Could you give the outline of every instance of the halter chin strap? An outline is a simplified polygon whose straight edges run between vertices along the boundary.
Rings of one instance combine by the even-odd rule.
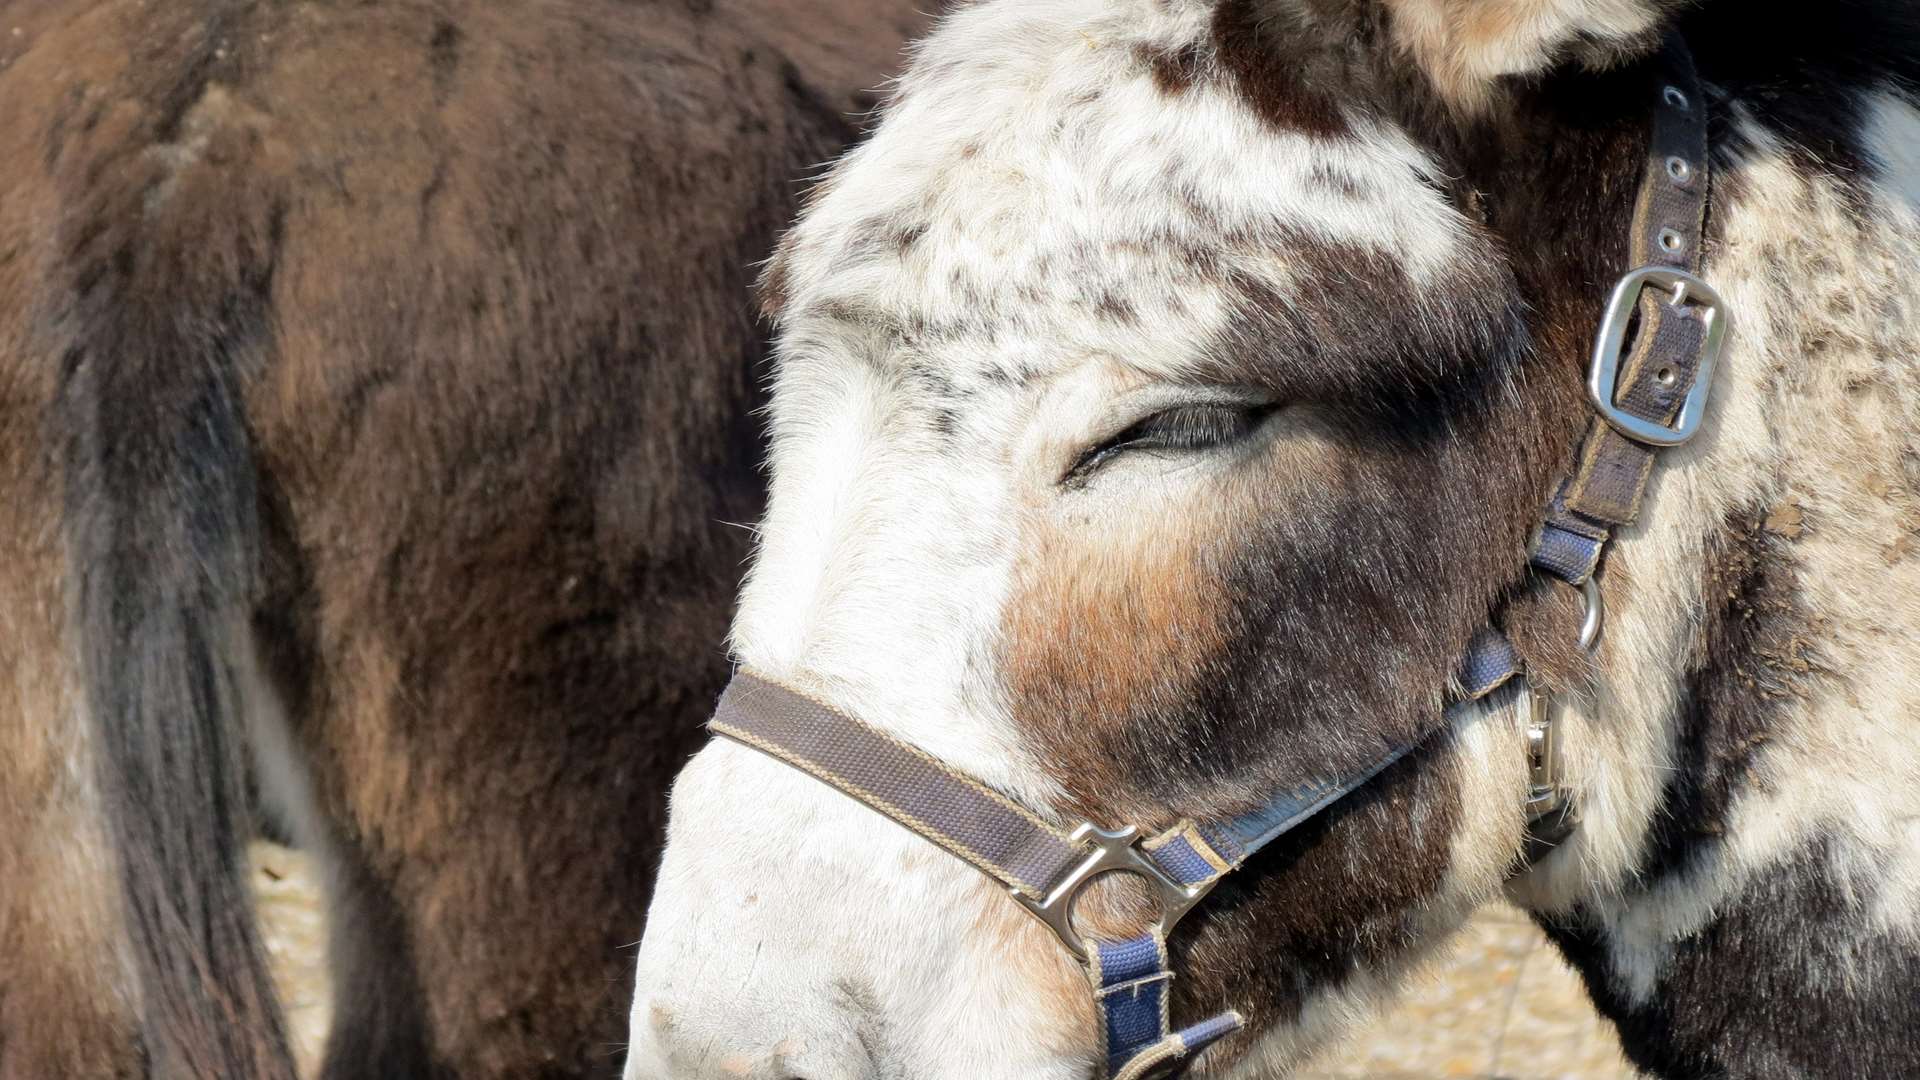
[[[1087,969],[1101,1020],[1106,1075],[1114,1080],[1175,1076],[1206,1046],[1242,1026],[1234,1010],[1176,1030],[1169,1019],[1170,962],[1166,935],[1219,881],[1283,835],[1373,778],[1445,726],[1446,716],[1358,771],[1289,788],[1239,816],[1207,821],[1186,820],[1147,840],[1131,827],[1110,831],[1089,823],[1066,832],[985,785],[911,746],[786,687],[742,670],[727,688],[709,726],[714,733],[756,748],[827,783],[933,842],[1006,886],[1014,898],[1050,928]],[[1601,606],[1594,575],[1612,531],[1635,520],[1658,449],[1683,443],[1698,429],[1728,318],[1719,296],[1697,276],[1708,192],[1706,105],[1689,52],[1673,35],[1661,53],[1648,160],[1634,214],[1631,270],[1613,290],[1593,354],[1587,389],[1596,411],[1575,469],[1551,500],[1531,555],[1531,566],[1582,590],[1588,607],[1580,644],[1591,648],[1600,630]],[[1528,687],[1520,701],[1531,766],[1529,860],[1545,856],[1574,826],[1571,802],[1560,782],[1557,739],[1545,699]],[[1082,933],[1072,923],[1073,906],[1089,883],[1112,872],[1143,878],[1159,903],[1159,918],[1138,936],[1111,941]],[[1455,702],[1479,700],[1523,673],[1512,643],[1491,626],[1474,637],[1456,680]]]

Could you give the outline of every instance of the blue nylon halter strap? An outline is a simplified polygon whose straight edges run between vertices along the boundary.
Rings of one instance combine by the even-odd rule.
[[[1172,977],[1166,943],[1158,932],[1126,940],[1094,943],[1088,963],[1104,1045],[1107,1074],[1117,1080],[1156,1075],[1170,1075],[1208,1045],[1242,1026],[1240,1014],[1231,1011],[1176,1031],[1171,1028],[1169,1001]]]
[[[1224,821],[1203,823],[1185,822],[1142,845],[1160,869],[1182,884],[1195,885],[1211,882],[1237,869],[1260,850],[1353,791],[1417,748],[1445,723],[1394,748],[1361,769],[1334,780],[1309,783],[1279,793],[1254,810]],[[1488,627],[1474,637],[1460,667],[1456,703],[1478,701],[1520,675],[1520,660],[1510,641],[1499,630]]]

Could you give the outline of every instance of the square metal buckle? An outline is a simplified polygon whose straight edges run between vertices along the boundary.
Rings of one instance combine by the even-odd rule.
[[[1129,873],[1146,879],[1159,904],[1159,917],[1154,926],[1163,936],[1217,884],[1217,877],[1189,886],[1169,877],[1139,845],[1140,835],[1132,825],[1113,832],[1085,822],[1069,837],[1075,844],[1090,845],[1089,854],[1043,897],[1036,900],[1016,891],[1011,894],[1027,910],[1054,931],[1069,951],[1084,964],[1089,960],[1087,949],[1072,921],[1074,907],[1082,891],[1095,879],[1111,873]]]
[[[1685,444],[1699,429],[1709,394],[1712,376],[1730,321],[1720,295],[1702,279],[1685,271],[1663,266],[1644,266],[1625,275],[1612,291],[1592,357],[1587,385],[1591,402],[1608,423],[1624,436],[1645,444],[1664,447]],[[1654,285],[1672,293],[1668,303],[1675,308],[1691,301],[1703,321],[1706,331],[1695,379],[1672,427],[1629,414],[1614,403],[1626,334],[1632,315],[1644,288]]]

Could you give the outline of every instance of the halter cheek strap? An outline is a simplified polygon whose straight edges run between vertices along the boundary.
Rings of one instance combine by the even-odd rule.
[[[710,726],[714,733],[760,750],[840,790],[997,879],[1084,964],[1098,1008],[1107,1078],[1145,1080],[1180,1074],[1202,1049],[1242,1026],[1235,1010],[1176,1030],[1170,1020],[1168,931],[1223,878],[1287,832],[1359,787],[1420,745],[1447,722],[1445,717],[1355,773],[1300,784],[1235,817],[1205,821],[1187,820],[1144,842],[1132,827],[1111,832],[1088,823],[1068,832],[918,749],[792,690],[743,670],[725,690]],[[1648,160],[1633,221],[1632,270],[1614,288],[1592,358],[1587,389],[1596,412],[1576,466],[1550,503],[1531,555],[1530,565],[1584,591],[1589,611],[1581,645],[1592,646],[1602,613],[1594,576],[1611,533],[1637,516],[1658,449],[1685,442],[1700,426],[1713,365],[1728,326],[1723,303],[1697,272],[1708,189],[1706,106],[1690,55],[1676,35],[1663,50]],[[1532,770],[1528,858],[1542,857],[1574,826],[1569,799],[1559,783],[1555,734],[1544,704],[1530,687],[1521,700]],[[1074,904],[1089,882],[1115,872],[1143,878],[1159,903],[1159,918],[1139,936],[1112,941],[1082,935],[1071,921]],[[1455,702],[1480,699],[1522,673],[1518,656],[1501,632],[1489,627],[1474,638],[1455,681]]]

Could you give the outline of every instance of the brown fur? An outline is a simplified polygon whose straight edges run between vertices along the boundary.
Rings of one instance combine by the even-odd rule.
[[[0,1078],[27,1080],[56,1076],[133,1077],[143,1067],[125,989],[110,854],[86,767],[86,726],[78,722],[78,679],[64,639],[65,561],[57,533],[59,474],[39,409],[54,393],[54,369],[19,362],[33,347],[30,328],[17,310],[21,299],[32,295],[51,256],[53,237],[34,223],[51,219],[59,205],[50,187],[10,184],[0,211],[0,300],[10,311],[0,322],[0,554],[0,757]],[[36,127],[17,96],[0,97],[0,156],[11,163],[37,161]],[[10,76],[53,13],[39,9],[5,21],[21,33],[0,39],[0,70]],[[83,74],[98,60],[84,48],[67,61]]]
[[[252,620],[263,663],[313,780],[332,859],[338,1001],[326,1075],[580,1076],[610,1073],[660,836],[666,780],[699,739],[699,722],[727,669],[720,644],[747,537],[722,525],[758,514],[755,368],[761,343],[747,297],[750,268],[793,209],[793,178],[829,157],[851,132],[841,116],[882,80],[915,16],[904,3],[876,14],[827,0],[803,8],[748,2],[643,10],[603,3],[259,7],[206,3],[5,11],[0,67],[0,152],[11,169],[0,229],[0,533],[0,620],[8,646],[0,676],[0,1077],[139,1074],[138,994],[115,962],[114,877],[99,834],[63,623],[59,432],[43,426],[60,361],[96,301],[162,318],[259,310],[234,369],[253,449],[243,467],[257,473],[262,574]],[[157,403],[134,393],[100,402],[102,424],[139,427]]]
[[[0,803],[0,1079],[37,1080],[55,1076],[118,1077],[135,1075],[141,1063],[125,1001],[109,989],[126,978],[110,891],[113,885],[111,857],[85,770],[72,768],[86,754],[86,728],[77,722],[77,683],[62,642],[62,557],[46,524],[57,512],[44,440],[37,421],[14,406],[30,390],[0,369],[0,507],[0,632]],[[19,264],[10,259],[0,270],[0,288],[19,296],[28,284],[7,270]],[[11,356],[17,338],[0,346]]]
[[[1358,793],[1306,823],[1262,854],[1257,863],[1225,879],[1208,900],[1206,929],[1183,926],[1173,941],[1181,974],[1174,987],[1175,1016],[1203,1016],[1228,1000],[1247,1017],[1248,1025],[1221,1054],[1235,1054],[1273,1024],[1297,1020],[1316,992],[1341,985],[1361,972],[1393,975],[1420,962],[1409,943],[1419,938],[1423,910],[1439,894],[1452,862],[1454,838],[1464,812],[1454,780],[1444,771],[1408,759],[1392,767]],[[1451,735],[1441,732],[1422,753],[1448,756]]]
[[[1152,823],[1162,809],[1149,805],[1102,805],[1102,799],[1127,791],[1125,762],[1088,752],[1087,728],[1153,714],[1188,697],[1209,656],[1225,647],[1232,600],[1206,565],[1206,538],[1234,533],[1236,525],[1224,513],[1214,520],[1183,522],[1172,537],[1144,517],[1102,529],[1096,537],[1051,527],[1044,537],[1023,537],[1019,549],[1026,554],[1006,619],[1004,665],[1010,691],[1021,704],[1022,723],[1055,762],[1080,816],[1091,817],[1097,808],[1105,820]]]
[[[1340,101],[1322,87],[1339,84],[1327,77],[1338,70],[1322,58],[1310,69],[1271,62],[1276,30],[1297,31],[1285,13],[1257,0],[1227,0],[1214,10],[1213,42],[1221,69],[1229,75],[1246,101],[1268,122],[1280,128],[1328,137],[1343,135],[1348,129],[1348,119]]]

